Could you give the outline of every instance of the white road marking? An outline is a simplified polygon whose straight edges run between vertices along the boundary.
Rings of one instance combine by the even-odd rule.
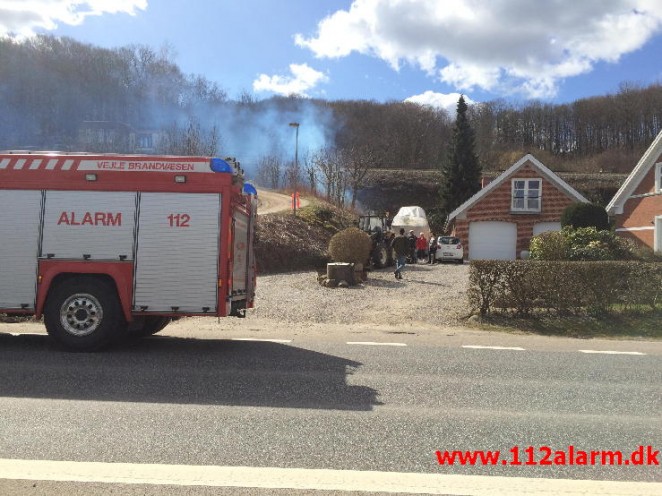
[[[405,347],[408,345],[404,343],[390,342],[348,342],[346,344],[350,345],[354,345],[377,346],[386,346]]]
[[[231,340],[240,341],[261,342],[285,343],[289,343],[293,341],[290,339],[282,339],[260,338],[230,338]]]
[[[590,494],[599,494],[607,496],[620,495],[628,496],[662,494],[662,483],[532,478],[491,476],[482,476],[316,469],[145,464],[0,459],[0,479],[110,483],[117,484],[139,484],[307,490],[325,490],[398,493],[403,494],[490,495],[510,495],[525,494],[575,496]]]
[[[645,353],[633,351],[620,351],[598,350],[579,350],[580,352],[588,354],[600,354],[623,355],[645,355]]]
[[[461,347],[471,349],[483,349],[502,350],[506,350],[525,351],[525,349],[520,347],[513,347],[495,346],[473,345],[464,345]]]

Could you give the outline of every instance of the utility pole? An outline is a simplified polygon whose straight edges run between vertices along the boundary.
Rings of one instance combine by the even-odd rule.
[[[300,124],[297,122],[291,122],[288,126],[296,128],[295,143],[295,152],[294,169],[293,180],[294,192],[292,197],[293,215],[297,216],[296,215],[297,204],[298,196],[297,198],[298,178],[298,144],[299,128]]]

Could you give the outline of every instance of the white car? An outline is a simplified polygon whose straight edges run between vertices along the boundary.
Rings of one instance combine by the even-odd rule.
[[[463,247],[459,238],[452,236],[439,236],[437,240],[437,250],[435,255],[436,261],[454,261],[457,263],[462,264],[464,254]]]

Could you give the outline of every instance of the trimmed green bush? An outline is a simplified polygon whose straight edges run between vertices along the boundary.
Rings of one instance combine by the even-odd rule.
[[[593,227],[599,230],[610,230],[608,215],[604,207],[595,204],[587,203],[573,203],[564,209],[561,216],[561,223],[562,227],[582,228],[587,227]]]
[[[594,261],[584,262],[562,261],[498,261],[480,260],[471,262],[468,295],[472,309],[484,316],[495,310],[510,311],[520,315],[530,314],[535,308],[559,313],[582,312],[606,316],[614,307],[635,308],[643,306],[655,309],[662,301],[662,264],[636,261]]]
[[[530,243],[530,258],[534,260],[568,260],[570,257],[570,247],[567,239],[562,231],[549,231],[533,237]]]
[[[496,305],[496,299],[503,291],[503,284],[502,277],[503,271],[500,261],[480,260],[470,262],[469,283],[468,296],[470,307],[474,310],[478,310],[481,316],[487,315]]]
[[[565,227],[560,231],[543,233],[532,238],[530,245],[530,258],[534,260],[573,260],[580,261],[629,260],[638,258],[633,251],[634,245],[625,239],[618,236],[613,231],[598,230],[594,227],[576,228]]]
[[[355,227],[351,227],[339,232],[332,237],[329,244],[329,254],[332,260],[336,262],[359,263],[364,263],[369,259],[372,243],[370,236],[361,230]]]
[[[594,261],[603,260],[624,260],[632,258],[624,239],[617,236],[614,232],[605,230],[598,230],[594,227],[584,227],[586,228],[568,229],[564,230],[564,234],[569,243],[570,251],[570,260]]]

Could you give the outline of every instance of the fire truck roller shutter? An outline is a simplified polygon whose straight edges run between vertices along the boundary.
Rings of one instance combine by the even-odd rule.
[[[221,198],[220,194],[180,193],[141,193],[138,226],[138,241],[136,261],[134,306],[147,312],[202,313],[214,314],[217,309],[217,292]]]
[[[234,212],[234,218],[233,255],[232,292],[233,296],[239,294],[243,295],[242,299],[246,299],[246,294],[248,283],[249,243],[248,234],[249,236],[249,216],[241,212]]]
[[[136,203],[136,193],[124,192],[69,191],[46,191],[43,237],[41,257],[61,259],[133,260],[133,253]]]
[[[34,310],[35,301],[40,217],[42,202],[42,191],[30,191],[0,190],[0,235],[2,239],[0,243],[0,308],[7,309],[13,309]]]

